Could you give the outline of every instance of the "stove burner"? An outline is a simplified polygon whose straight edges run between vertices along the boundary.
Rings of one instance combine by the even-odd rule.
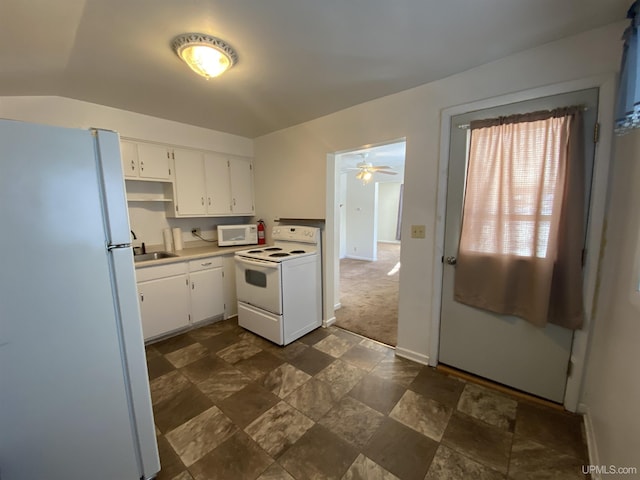
[[[278,251],[282,250],[282,248],[276,247],[267,247],[269,248],[265,248],[264,251]]]
[[[283,252],[277,252],[279,253],[275,253],[268,255],[271,257],[284,257],[289,256],[289,253]]]
[[[289,253],[294,254],[303,254],[307,252],[304,250],[293,250]]]
[[[246,253],[262,253],[262,250],[250,250]]]

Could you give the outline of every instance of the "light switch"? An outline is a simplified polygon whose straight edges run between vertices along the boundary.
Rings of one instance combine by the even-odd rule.
[[[412,225],[411,228],[411,238],[425,239],[425,225]]]

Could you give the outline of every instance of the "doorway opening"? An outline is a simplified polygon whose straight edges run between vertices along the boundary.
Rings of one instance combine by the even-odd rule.
[[[399,278],[400,274],[401,227],[405,153],[405,140],[383,145],[366,147],[336,154],[336,196],[339,228],[334,252],[337,256],[335,278],[337,301],[335,307],[336,326],[363,336],[395,347],[397,343]]]

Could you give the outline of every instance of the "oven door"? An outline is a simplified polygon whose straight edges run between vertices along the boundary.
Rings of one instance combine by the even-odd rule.
[[[237,300],[277,315],[282,315],[281,274],[280,263],[235,256],[236,272],[236,282]]]

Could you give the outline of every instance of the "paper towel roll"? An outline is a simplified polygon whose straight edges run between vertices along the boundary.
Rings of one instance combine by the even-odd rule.
[[[175,250],[182,250],[183,248],[183,240],[182,235],[181,228],[173,228],[173,240],[175,248]]]
[[[163,229],[163,233],[164,247],[165,251],[172,252],[173,250],[173,241],[171,229],[167,228]]]

